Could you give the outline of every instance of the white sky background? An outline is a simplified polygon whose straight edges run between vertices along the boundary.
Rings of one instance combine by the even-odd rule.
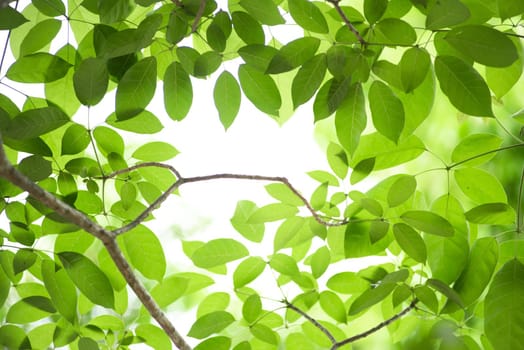
[[[284,176],[308,198],[319,184],[304,173],[313,170],[330,170],[324,152],[316,138],[311,102],[298,109],[292,118],[281,127],[270,117],[259,111],[243,95],[240,111],[234,123],[226,132],[220,122],[213,101],[213,89],[215,80],[225,67],[236,76],[237,63],[230,61],[206,80],[192,78],[194,97],[192,107],[187,117],[181,122],[172,121],[164,111],[161,82],[157,87],[156,94],[148,109],[161,119],[165,129],[161,134],[129,137],[130,133],[125,133],[126,155],[130,156],[136,147],[145,142],[160,140],[172,143],[181,153],[170,162],[185,176],[209,175],[222,172],[276,176]],[[180,190],[181,196],[173,196],[159,209],[154,212],[156,219],[145,224],[161,236],[167,257],[177,270],[184,267],[180,260],[190,261],[186,258],[181,258],[180,238],[203,241],[219,237],[241,238],[229,223],[238,200],[245,199],[252,200],[260,206],[272,202],[263,187],[268,183],[242,180],[218,180],[184,185]],[[91,109],[91,127],[101,124],[114,109],[114,89],[101,103]],[[271,224],[266,227],[265,244],[253,253],[265,257],[272,253],[272,242],[277,225]],[[301,35],[289,30],[291,26],[287,26],[285,31],[272,27],[272,34],[292,36],[279,38],[284,43]],[[30,85],[19,85],[5,80],[10,85],[19,87],[26,93],[36,96],[43,96],[41,87],[34,85],[34,89],[29,90]],[[0,84],[0,92],[12,98],[21,106],[25,98]],[[268,294],[261,290],[261,294],[282,298],[274,280],[269,285]],[[86,126],[87,110],[82,106],[74,120]],[[173,320],[176,326],[181,328],[181,333],[186,335],[190,322],[180,322],[180,316]],[[351,263],[344,261],[344,270],[359,270],[362,266],[362,261]],[[5,74],[6,68],[14,61],[9,49],[1,75]],[[65,41],[63,36],[53,43],[51,53],[55,52]],[[5,31],[0,36],[0,43],[5,43]],[[231,274],[234,270],[230,266],[228,279],[231,286]],[[345,184],[344,192],[348,190],[349,184]],[[24,1],[18,8],[25,8]]]

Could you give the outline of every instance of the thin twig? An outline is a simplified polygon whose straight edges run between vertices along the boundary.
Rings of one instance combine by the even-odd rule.
[[[9,42],[11,34],[11,30],[9,30],[7,34],[7,35],[6,39],[1,58],[0,63],[0,74],[3,67],[3,65],[6,55],[7,49]],[[7,7],[10,1],[11,0],[3,0],[5,1],[0,1],[0,8],[4,8]],[[17,0],[14,9],[16,10],[18,6],[18,2]]]
[[[109,174],[103,176],[95,177],[93,178],[100,179],[109,179],[123,174],[128,173],[141,168],[148,167],[158,167],[167,169],[171,171],[175,175],[178,180],[181,176],[177,170],[173,166],[166,164],[158,162],[143,162],[124,169],[120,169]]]
[[[83,213],[63,202],[50,193],[46,191],[17,170],[13,166],[9,161],[4,150],[2,140],[0,134],[0,176],[27,192],[31,196],[61,216],[97,238],[102,242],[108,251],[118,269],[122,274],[128,284],[151,315],[165,331],[175,345],[181,350],[190,350],[191,348],[186,342],[166,316],[135,274],[123,255],[116,241],[116,235],[106,229],[97,223],[93,221]]]
[[[336,340],[329,330],[327,329],[315,319],[310,316],[306,313],[288,301],[286,299],[284,302],[287,308],[292,310],[296,312],[305,318],[310,322],[318,329],[323,333],[324,333],[333,345],[334,347],[337,343],[338,342]]]
[[[332,346],[331,350],[335,350],[343,346],[356,341],[363,339],[385,327],[405,315],[412,310],[416,308],[416,304],[418,303],[418,299],[414,299],[406,308],[397,314],[386,320],[380,323],[374,327],[368,330],[356,335],[336,343]]]
[[[333,5],[348,28],[356,37],[359,42],[362,46],[366,46],[367,44],[365,40],[361,35],[359,32],[353,25],[347,17],[340,6],[340,0],[326,0]]]
[[[518,143],[520,144],[515,144],[507,146],[484,152],[468,158],[452,164],[448,166],[447,165],[447,170],[449,170],[463,164],[472,160],[480,158],[486,155],[506,150],[515,148],[524,147],[524,143]]]
[[[203,15],[205,8],[206,4],[206,0],[201,0],[200,3],[199,7],[192,25],[192,29],[191,31],[192,33],[196,32],[198,25]]]

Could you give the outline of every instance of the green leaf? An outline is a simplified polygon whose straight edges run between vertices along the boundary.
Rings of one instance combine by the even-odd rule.
[[[304,205],[303,201],[294,193],[291,190],[288,186],[282,183],[271,183],[273,184],[266,185],[265,188],[269,195],[274,198],[283,203],[288,204],[294,206],[300,206]]]
[[[387,235],[389,228],[389,223],[385,221],[374,221],[372,222],[371,222],[369,234],[371,244],[373,244],[379,241],[384,237]]]
[[[161,307],[165,307],[171,304],[178,299],[184,295],[190,293],[189,287],[190,281],[189,279],[179,275],[172,275],[165,278],[161,283],[157,285],[151,290],[151,294],[153,298],[158,304]],[[204,287],[208,285],[213,284],[212,280],[203,284]],[[195,274],[195,276],[200,278],[205,276]]]
[[[441,89],[453,105],[461,112],[474,116],[492,117],[493,115],[491,104],[491,97],[488,86],[478,72],[472,67],[458,58],[451,56],[438,56],[435,60],[435,72],[440,84]]]
[[[497,178],[489,173],[481,169],[468,167],[469,168],[464,168],[455,170],[454,175],[456,181],[463,193],[475,202],[482,203],[507,202],[507,197],[504,188]]]
[[[227,71],[223,71],[216,81],[213,94],[215,105],[219,114],[219,119],[226,130],[231,126],[235,119],[240,108],[241,97],[241,93],[239,85],[237,81],[233,75]]]
[[[456,291],[443,282],[437,279],[428,279],[426,282],[427,285],[438,291],[445,296],[451,301],[457,305],[461,307],[465,307],[460,296]]]
[[[128,69],[120,81],[116,93],[116,107],[115,111],[117,119],[122,120],[128,119],[134,117],[145,109],[153,97],[156,87],[157,65],[155,57],[148,57],[141,60]]]
[[[522,320],[524,317],[524,265],[515,258],[506,263],[496,274],[486,296],[484,310],[485,317],[484,330],[486,335],[495,349],[500,350],[520,349],[523,346],[519,340],[524,334],[524,329],[522,326]]]
[[[306,102],[315,94],[323,80],[326,72],[326,54],[319,54],[309,60],[302,65],[293,79],[292,88],[292,97],[294,109]]]
[[[208,269],[213,267],[222,265],[232,261],[237,260],[246,256],[249,255],[248,250],[239,242],[235,240],[223,238],[224,239],[217,239],[211,240],[206,243],[195,251],[191,257],[194,264],[199,267]]]
[[[4,133],[5,136],[15,139],[31,139],[52,131],[67,123],[70,119],[63,111],[55,107],[44,107],[27,110],[21,113],[12,119]]]
[[[517,49],[518,55],[518,59],[509,66],[501,68],[493,67],[486,67],[486,80],[490,88],[495,94],[497,98],[500,98],[507,94],[511,89],[519,80],[523,71],[523,58],[521,53],[522,45],[519,38],[510,36],[510,38]],[[510,31],[505,34],[509,36],[514,33]]]
[[[239,66],[238,75],[240,84],[245,95],[260,111],[272,115],[277,116],[282,103],[281,97],[278,89],[273,79],[269,76],[248,65],[244,64]]]
[[[270,267],[281,274],[289,276],[295,276],[299,274],[299,270],[296,261],[291,257],[287,255],[281,253],[277,253],[272,256],[269,262]]]
[[[67,273],[73,282],[82,293],[93,303],[109,308],[114,308],[114,293],[108,278],[91,260],[80,254],[73,252],[60,252],[58,255]]]
[[[7,6],[0,9],[0,30],[10,30],[18,27],[28,21],[24,16],[11,7]]]
[[[166,30],[166,40],[172,44],[176,44],[182,40],[187,34],[189,29],[189,24],[186,16],[183,11],[175,10],[170,13],[169,19]]]
[[[350,155],[353,155],[359,144],[360,137],[366,126],[367,120],[365,105],[365,98],[361,84],[352,84],[349,90],[347,97],[337,111],[335,115],[335,126],[338,139],[341,144]]]
[[[325,245],[316,251],[311,257],[311,269],[313,277],[318,278],[322,276],[327,269],[331,261],[331,255],[329,250]]]
[[[338,322],[341,323],[347,323],[347,316],[346,318],[347,313],[346,308],[343,302],[338,295],[330,291],[323,291],[320,295],[319,302],[321,307],[326,313],[328,315]]]
[[[242,309],[242,313],[243,317],[247,322],[252,323],[256,321],[262,310],[262,305],[260,297],[258,294],[252,294],[245,300]]]
[[[250,329],[251,333],[255,336],[254,337],[266,343],[274,345],[278,345],[279,341],[279,337],[278,334],[269,327],[265,325],[260,323],[257,323],[250,327]]]
[[[426,50],[422,48],[414,47],[415,48],[410,48],[404,52],[399,64],[400,80],[404,91],[408,93],[413,91],[416,88],[422,84],[430,68],[431,64],[430,56]]]
[[[351,316],[355,315],[365,310],[386,298],[393,290],[397,283],[384,283],[372,288],[368,289],[356,298],[350,306],[348,314]]]
[[[364,14],[366,18],[371,25],[375,23],[382,18],[385,13],[388,6],[388,0],[364,0]]]
[[[270,25],[271,26],[285,23],[284,18],[280,14],[277,5],[271,0],[241,0],[239,3],[244,9],[262,24]]]
[[[253,44],[241,47],[238,51],[238,53],[243,60],[250,66],[254,68],[263,73],[266,71],[268,66],[272,59],[278,52],[276,48],[272,46],[266,46],[262,44]]]
[[[106,63],[104,60],[96,58],[87,58],[80,63],[74,74],[73,78],[75,93],[80,102],[85,105],[90,106],[96,105],[102,100],[106,93],[109,80],[109,74],[107,70]]]
[[[71,66],[68,62],[57,56],[52,55],[48,53],[36,53],[22,57],[15,61],[9,68],[6,74],[7,78],[13,81],[25,83],[45,83],[54,81],[64,77],[67,73]]]
[[[412,45],[416,40],[417,36],[413,27],[404,21],[396,18],[387,18],[378,22],[373,29],[373,35],[374,33],[373,41],[381,44],[394,46],[399,45]]]
[[[258,257],[248,257],[239,264],[235,270],[233,274],[233,282],[235,288],[240,288],[254,280],[265,270],[266,262],[262,258]]]
[[[90,142],[89,132],[87,130],[84,126],[75,123],[68,127],[65,132],[62,138],[61,149],[61,155],[72,154],[78,154],[86,149]]]
[[[212,334],[217,333],[221,331],[227,327],[236,320],[234,318],[229,312],[223,311],[216,311],[205,315],[201,317],[194,323],[189,331],[188,336],[199,339],[205,338]]]
[[[454,229],[448,220],[439,215],[432,212],[420,210],[411,210],[403,213],[400,218],[410,225],[426,233],[432,234],[440,236],[454,236]]]
[[[480,25],[468,25],[455,28],[445,34],[444,39],[454,48],[475,61],[486,66],[501,67],[505,67],[509,66],[518,59],[518,55],[516,47],[508,36],[493,28]]]
[[[66,273],[65,269],[56,270],[55,264],[51,261],[46,259],[42,263],[41,271],[45,287],[54,305],[59,313],[67,320],[71,323],[74,324],[77,317],[77,294],[73,283]]]
[[[471,249],[467,263],[462,273],[454,285],[453,288],[459,295],[465,307],[467,307],[474,303],[481,295],[490,282],[491,278],[497,264],[499,252],[498,244],[493,237],[484,237],[475,241]],[[452,312],[458,309],[458,305],[448,302],[442,312]]]
[[[421,237],[415,230],[408,225],[402,223],[398,223],[393,226],[393,232],[396,240],[400,247],[405,253],[416,261],[420,263],[425,263],[427,256],[427,249],[423,239]]]
[[[21,160],[18,166],[18,170],[25,175],[31,180],[37,182],[45,179],[49,177],[52,173],[52,166],[51,162],[38,155],[34,155],[25,158]]]
[[[521,15],[524,10],[524,4],[522,1],[504,0],[497,0],[496,3],[499,17],[503,20],[514,16]]]
[[[313,57],[320,45],[320,40],[312,37],[304,37],[292,41],[281,47],[277,54],[271,60],[265,73],[273,74],[277,74],[289,71],[298,67],[308,61]]]
[[[315,122],[317,122],[328,117],[338,109],[346,98],[349,92],[351,79],[352,78],[348,77],[341,80],[331,79],[324,83],[317,94],[313,105],[313,109],[315,118]]]
[[[336,143],[330,142],[327,148],[326,152],[328,163],[331,169],[339,178],[343,179],[347,176],[349,166],[348,165],[349,161],[346,153],[342,147]]]
[[[359,182],[368,176],[374,168],[375,163],[375,159],[374,157],[372,158],[368,158],[361,161],[354,166],[350,178],[350,183],[353,185]]]
[[[288,218],[294,216],[299,210],[294,206],[282,203],[273,203],[260,208],[255,211],[251,214],[247,220],[248,223],[254,224],[258,224],[268,222],[276,221]]]
[[[233,26],[238,36],[247,44],[259,44],[263,45],[265,42],[265,35],[262,27],[259,22],[255,20],[252,16],[245,12],[240,11],[236,11],[231,14]],[[245,28],[249,28],[249,30],[245,30]]]
[[[59,0],[31,0],[32,3],[39,11],[47,16],[54,17],[66,14],[65,7],[64,3]]]
[[[36,253],[31,250],[25,249],[19,249],[15,254],[13,261],[13,270],[15,274],[17,274],[26,270],[32,266],[36,262],[37,258]]]
[[[434,292],[428,287],[424,285],[419,286],[415,287],[414,292],[414,293],[418,300],[424,304],[432,313],[437,314],[438,312],[438,300]]]
[[[328,26],[325,18],[322,13],[316,5],[312,2],[305,0],[288,0],[289,11],[291,16],[296,23],[305,30],[317,33],[321,33],[323,34],[328,33]]]
[[[62,22],[58,20],[54,19],[47,19],[42,21],[35,24],[30,30],[20,44],[20,56],[25,56],[33,53],[47,46],[53,40],[60,30]]]
[[[139,225],[124,235],[122,235],[122,240],[131,264],[135,268],[145,277],[151,279],[161,282],[164,276],[166,269],[166,261],[162,247],[162,246],[157,236],[149,229],[143,225]]]
[[[411,197],[415,192],[417,186],[417,182],[414,176],[408,175],[400,175],[391,186],[388,192],[387,197],[388,204],[391,208],[399,205],[403,203]]]
[[[464,162],[470,166],[482,164],[493,158],[497,154],[496,152],[480,157],[478,155],[486,152],[495,150],[501,145],[503,140],[498,136],[491,134],[473,134],[462,138],[458,145],[453,150],[451,157],[452,161],[456,163],[459,162]]]
[[[249,223],[248,220],[253,213],[258,209],[255,203],[249,201],[243,200],[238,202],[233,216],[230,221],[233,227],[243,236],[247,239],[254,242],[261,242],[264,235],[265,227],[263,223]]]
[[[100,22],[108,24],[121,21],[127,18],[128,15],[132,12],[134,5],[133,3],[127,0],[108,0],[106,1],[98,2],[97,10],[100,16]]]
[[[218,53],[214,51],[209,51],[204,53],[197,58],[194,63],[194,69],[193,74],[197,77],[205,77],[211,74],[217,70],[220,66],[222,62],[222,56]]]
[[[173,62],[166,70],[163,80],[164,84],[164,104],[166,111],[171,118],[176,121],[180,121],[184,119],[189,111],[192,103],[193,95],[192,85],[189,76],[179,62]]]
[[[168,143],[160,141],[156,141],[148,143],[142,145],[137,149],[133,152],[132,157],[139,160],[148,161],[160,162],[169,160],[176,156],[179,152],[175,147]]]
[[[506,225],[514,224],[515,220],[515,213],[512,207],[505,203],[485,203],[487,204],[482,204],[471,209],[465,213],[466,219],[470,222],[478,224]]]
[[[326,201],[328,190],[328,182],[321,184],[313,193],[311,197],[310,202],[311,205],[314,210],[319,210],[323,208],[326,203]]]
[[[11,306],[7,312],[6,321],[11,323],[22,324],[30,323],[41,319],[56,311],[52,304],[50,299],[42,296],[31,296],[26,298],[21,299]]]
[[[149,324],[140,324],[135,330],[136,335],[144,340],[146,344],[147,344],[156,350],[164,350],[162,349],[171,350],[172,348],[171,341],[162,329],[156,326]]]
[[[106,120],[106,123],[111,126],[115,128],[140,134],[154,134],[160,132],[163,128],[163,126],[157,117],[150,112],[144,111],[134,117],[130,119],[126,120],[118,120],[113,112]]]
[[[465,22],[470,16],[470,12],[467,6],[458,0],[441,0],[434,3],[430,8],[427,14],[426,21],[426,28],[432,30],[440,29],[453,26]]]
[[[218,336],[207,339],[199,344],[193,349],[197,350],[226,350],[230,349],[232,343],[231,338],[223,336]]]
[[[376,80],[372,84],[369,91],[369,100],[373,123],[378,132],[385,136],[393,142],[397,143],[404,126],[405,119],[404,112],[404,108],[400,99],[393,92],[390,87],[380,81]]]
[[[6,348],[11,349],[31,349],[32,347],[28,339],[24,330],[16,326],[7,324],[0,327],[0,344],[5,346]]]
[[[93,136],[100,151],[107,157],[110,153],[115,153],[123,156],[125,148],[124,143],[122,136],[118,133],[110,128],[103,126],[97,126],[93,131]]]

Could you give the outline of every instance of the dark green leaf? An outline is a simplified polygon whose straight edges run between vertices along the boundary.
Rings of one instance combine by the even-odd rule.
[[[47,178],[51,175],[52,171],[52,165],[50,161],[46,160],[42,157],[37,155],[32,155],[21,160],[18,166],[18,170],[25,175],[31,180],[36,182],[43,180]]]
[[[346,98],[349,92],[351,79],[350,77],[341,80],[331,79],[322,85],[316,96],[313,107],[315,118],[315,122],[317,122],[328,117],[332,114],[339,108]]]
[[[5,133],[5,136],[15,139],[31,139],[47,133],[56,129],[65,124],[69,121],[69,117],[61,110],[55,107],[46,107],[33,109],[22,112],[11,121]]]
[[[514,258],[506,263],[496,274],[486,296],[484,309],[485,317],[484,330],[488,338],[495,349],[500,350],[521,349],[522,345],[519,339],[524,336],[524,329],[522,326],[522,320],[524,317],[524,266],[518,259]]]
[[[277,5],[271,0],[241,0],[239,3],[242,7],[256,19],[261,23],[272,26],[273,25],[284,24],[285,22],[284,18],[280,14]]]
[[[424,285],[422,285],[414,288],[414,293],[418,300],[426,306],[432,313],[437,314],[438,312],[438,300],[433,290],[432,290],[428,287]]]
[[[208,51],[199,56],[195,61],[193,74],[197,77],[205,77],[211,74],[217,70],[220,66],[222,62],[222,56],[218,53],[214,51]]]
[[[367,119],[365,108],[365,98],[361,84],[352,84],[349,90],[347,97],[337,111],[335,117],[335,125],[338,139],[346,151],[351,155],[354,153],[358,146],[361,133],[365,130]]]
[[[164,105],[167,113],[173,120],[180,121],[185,118],[192,104],[193,94],[192,85],[188,75],[180,63],[174,61],[167,69],[164,76]]]
[[[364,0],[364,14],[369,23],[373,24],[382,18],[388,6],[388,0]]]
[[[68,62],[57,56],[52,55],[48,53],[37,53],[25,56],[20,58],[11,65],[5,75],[11,80],[24,83],[45,83],[54,81],[64,77],[67,73],[71,66]]]
[[[106,62],[104,60],[95,58],[87,58],[81,62],[74,75],[73,79],[76,96],[82,104],[89,106],[95,105],[102,100],[106,92],[108,84],[109,76],[106,66]]]
[[[262,44],[253,44],[241,47],[238,51],[239,54],[246,63],[250,66],[258,70],[263,73],[266,71],[269,64],[273,58],[278,52],[278,50],[271,46],[266,46]]]
[[[441,0],[433,3],[428,12],[426,19],[426,28],[432,30],[444,28],[463,23],[470,17],[470,12],[467,6],[458,0]]]
[[[397,143],[405,123],[404,108],[401,101],[394,93],[389,86],[377,80],[372,83],[369,92],[369,100],[373,123],[378,132],[385,136],[393,142]]]
[[[404,212],[400,217],[403,220],[415,228],[427,233],[442,236],[454,236],[454,229],[451,225],[448,220],[439,215],[429,211],[415,210]]]
[[[233,75],[227,71],[225,71],[217,78],[214,89],[214,102],[218,112],[220,121],[226,130],[231,126],[235,119],[240,108],[241,97],[241,93],[239,85],[237,81]]]
[[[189,29],[189,24],[185,14],[181,11],[175,10],[170,13],[169,20],[166,30],[166,40],[172,44],[176,44],[182,40],[187,34]]]
[[[355,315],[367,309],[372,306],[381,301],[385,298],[392,292],[396,285],[395,283],[384,283],[377,286],[373,288],[367,290],[356,298],[351,305],[348,312],[350,316]]]
[[[456,291],[443,282],[437,279],[428,279],[426,283],[429,286],[438,291],[445,296],[451,301],[457,305],[464,307],[464,305],[460,296]]]
[[[325,18],[322,13],[316,5],[312,2],[305,0],[288,0],[289,11],[291,16],[296,23],[305,30],[314,32],[319,33],[328,33],[328,26]]]
[[[45,259],[42,263],[42,276],[45,287],[54,305],[60,314],[71,323],[73,324],[77,318],[77,314],[76,310],[77,306],[77,294],[73,283],[64,269],[56,270],[54,262]]]
[[[270,115],[277,116],[282,103],[280,94],[276,84],[270,76],[263,73],[248,65],[244,64],[239,67],[238,74],[240,84],[245,95],[259,110]]]
[[[425,263],[427,256],[427,249],[423,239],[421,237],[415,230],[408,225],[402,223],[398,223],[393,226],[393,231],[395,238],[397,242],[401,248],[405,253],[416,261],[420,263]]]
[[[201,317],[194,323],[189,331],[188,336],[199,339],[205,338],[212,334],[219,332],[235,321],[234,317],[229,313],[225,311],[216,311],[205,315]]]
[[[148,57],[141,60],[128,69],[120,81],[116,93],[116,107],[115,112],[118,120],[124,120],[134,117],[145,109],[153,97],[156,87],[157,66],[155,57]]]
[[[124,20],[132,11],[134,7],[134,3],[127,0],[106,0],[98,2],[97,9],[100,16],[100,22],[108,24]]]
[[[0,30],[10,30],[18,27],[28,21],[24,16],[11,7],[7,6],[0,9]]]
[[[277,74],[292,70],[299,66],[300,66],[312,58],[320,45],[320,40],[312,37],[304,37],[292,41],[283,46],[271,60],[265,73],[273,74]]]
[[[54,17],[66,14],[65,7],[64,3],[59,0],[31,0],[32,3],[39,11],[47,16]]]
[[[402,20],[395,18],[387,18],[378,22],[375,26],[373,32],[374,36],[373,41],[384,45],[389,45],[393,46],[398,45],[410,45],[415,42],[417,37],[415,31],[411,25]]]
[[[222,265],[232,261],[237,260],[246,256],[249,255],[248,250],[239,242],[235,240],[223,238],[224,239],[217,239],[211,240],[199,248],[192,254],[191,259],[196,266],[203,268],[210,268]]]
[[[247,44],[259,44],[263,45],[265,42],[265,35],[263,30],[259,22],[255,20],[252,16],[245,12],[240,11],[236,11],[231,14],[233,26],[238,36]],[[249,30],[245,30],[245,28],[249,28]]]
[[[58,255],[62,263],[70,278],[82,293],[91,301],[96,304],[109,308],[114,308],[114,293],[108,278],[91,260],[80,254],[72,252],[61,252]]]
[[[293,105],[295,109],[300,105],[306,102],[315,94],[323,80],[326,72],[326,58],[325,54],[319,54],[307,62],[302,65],[293,80],[292,89],[292,93]]]
[[[493,117],[491,105],[491,96],[488,86],[478,72],[472,67],[458,58],[451,56],[438,56],[435,60],[435,72],[440,84],[441,89],[455,107],[462,112],[474,116]]]
[[[515,223],[515,213],[512,207],[505,203],[487,203],[475,207],[471,209],[465,213],[466,219],[470,222],[478,224],[507,225]]]
[[[508,36],[491,27],[479,25],[468,25],[456,28],[447,33],[444,38],[452,46],[457,50],[470,57],[475,61],[486,66],[501,67],[506,67],[511,65],[518,57],[517,49],[511,40]]]
[[[19,249],[15,254],[13,261],[13,270],[15,274],[17,274],[26,270],[32,266],[36,261],[37,257],[36,253],[31,250],[25,249]]]
[[[400,78],[404,91],[409,93],[422,84],[430,68],[431,62],[429,54],[425,49],[419,48],[410,48],[404,52],[404,53],[399,64]]]
[[[496,3],[498,11],[498,16],[503,20],[514,16],[521,15],[524,11],[524,2],[517,0],[516,1],[512,0],[497,0]]]

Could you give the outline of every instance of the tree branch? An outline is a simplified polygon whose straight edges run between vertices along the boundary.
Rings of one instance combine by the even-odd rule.
[[[201,0],[200,3],[199,7],[192,25],[192,29],[191,31],[192,33],[196,32],[198,25],[203,15],[205,8],[206,4],[206,0]]]
[[[288,301],[286,299],[284,302],[287,308],[292,310],[296,312],[305,318],[310,322],[323,333],[324,333],[334,346],[338,343],[336,340],[329,330],[327,329],[315,319],[313,318],[305,312],[301,310],[297,307]]]
[[[115,264],[129,285],[141,302],[151,315],[163,329],[170,338],[175,346],[182,350],[190,350],[191,348],[177,331],[173,325],[162,311],[141,282],[134,273],[122,253],[116,241],[116,235],[90,219],[88,216],[65,203],[43,189],[13,167],[7,158],[6,154],[3,147],[3,142],[0,134],[0,176],[27,192],[34,198],[63,217],[97,238],[104,244]]]
[[[347,17],[340,6],[340,0],[327,0],[327,2],[331,3],[335,8],[344,22],[348,28],[356,37],[359,42],[362,46],[366,46],[368,44],[365,40]]]
[[[397,314],[386,320],[380,323],[374,327],[368,330],[356,335],[336,343],[332,346],[331,350],[335,350],[343,346],[356,341],[363,339],[385,327],[402,317],[412,310],[416,308],[416,304],[418,303],[418,299],[414,299],[406,308]]]
[[[132,221],[126,225],[112,231],[113,235],[120,235],[136,227],[142,222],[169,197],[171,193],[184,184],[191,183],[223,179],[249,180],[256,181],[260,181],[279,182],[285,185],[300,199],[317,222],[325,226],[342,226],[347,224],[352,221],[345,219],[338,220],[332,219],[328,221],[321,217],[313,208],[307,199],[290,183],[288,179],[284,177],[255,175],[235,174],[226,173],[184,178],[174,167],[162,163],[152,162],[141,163],[128,168],[116,171],[106,176],[97,178],[108,179],[137,169],[143,167],[151,166],[167,168],[177,176],[177,180],[166,190],[137,217]]]

